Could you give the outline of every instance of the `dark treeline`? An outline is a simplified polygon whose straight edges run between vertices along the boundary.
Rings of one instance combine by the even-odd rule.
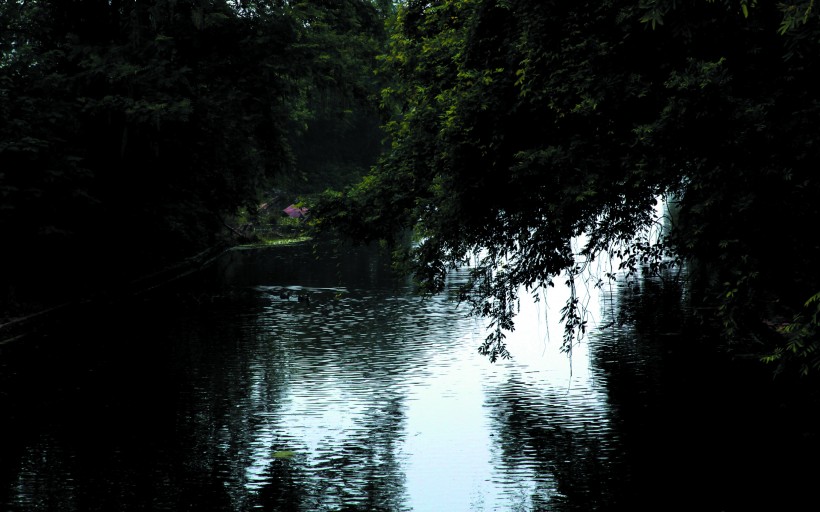
[[[197,0],[113,1],[13,0],[0,3],[0,244],[1,250],[0,304],[7,313],[28,304],[47,305],[151,272],[222,242],[233,215],[241,208],[255,208],[278,178],[294,192],[313,191],[321,184],[308,179],[312,174],[337,187],[344,176],[362,174],[380,148],[379,120],[374,98],[380,88],[371,70],[385,39],[384,19],[393,11],[391,2],[352,0],[257,1]]]

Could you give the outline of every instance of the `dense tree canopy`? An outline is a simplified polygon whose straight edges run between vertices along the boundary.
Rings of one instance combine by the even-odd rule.
[[[381,161],[355,188],[328,193],[314,209],[322,227],[340,230],[359,241],[390,240],[412,230],[418,239],[401,257],[428,292],[440,289],[449,269],[470,259],[475,273],[461,296],[497,327],[481,349],[492,358],[505,356],[504,333],[512,328],[520,290],[536,294],[556,283],[574,285],[585,263],[611,252],[629,269],[656,271],[673,262],[686,262],[700,310],[712,310],[728,334],[767,343],[774,360],[796,359],[804,370],[820,364],[817,335],[820,242],[811,229],[818,221],[818,103],[810,84],[820,65],[820,40],[813,0],[775,3],[746,0],[610,0],[596,3],[561,0],[408,0],[395,9],[390,0],[226,0],[74,1],[18,0],[0,3],[0,228],[4,241],[0,302],[13,303],[23,290],[34,295],[99,285],[110,275],[136,274],[214,244],[225,221],[243,204],[252,207],[272,176],[285,176],[313,192],[321,182],[339,186],[362,170],[380,149],[376,101],[391,145]],[[658,198],[666,199],[674,212],[660,240],[647,238]],[[574,293],[564,312],[568,349],[585,323]],[[578,251],[571,242],[582,234],[586,244]],[[378,75],[371,71],[386,43]]]
[[[785,3],[691,0],[577,2],[568,0],[410,0],[400,8],[384,69],[396,77],[395,86],[384,90],[383,104],[392,117],[387,126],[393,146],[378,167],[357,186],[342,194],[328,194],[320,207],[327,225],[359,240],[394,240],[396,233],[414,229],[419,241],[403,256],[422,285],[432,292],[441,288],[448,269],[469,260],[474,264],[473,282],[463,293],[476,312],[490,318],[496,329],[481,349],[492,358],[505,356],[504,332],[512,327],[519,291],[539,292],[559,278],[573,286],[580,264],[612,251],[631,269],[646,265],[653,271],[672,260],[686,260],[702,292],[698,297],[704,307],[714,307],[727,332],[759,340],[771,333],[770,325],[787,322],[820,287],[820,273],[813,263],[820,252],[820,240],[812,233],[820,218],[819,137],[816,127],[820,105],[811,85],[820,65],[818,30],[811,2]],[[655,244],[645,238],[658,198],[670,200],[676,221]],[[565,309],[567,349],[585,324],[574,295]],[[781,330],[793,343],[802,332],[800,344],[816,342],[816,316]],[[570,243],[582,233],[588,240],[578,255]],[[816,366],[811,351],[794,349]]]
[[[381,50],[390,2],[359,0],[230,1],[226,0],[74,1],[14,0],[0,2],[0,231],[3,240],[0,304],[20,302],[22,293],[52,301],[119,278],[132,277],[190,255],[217,242],[224,223],[242,204],[254,205],[273,176],[305,174],[299,158],[310,153],[303,142],[317,124],[337,132],[353,118],[356,126],[372,126],[378,119],[370,97],[378,90],[372,71],[376,53]]]

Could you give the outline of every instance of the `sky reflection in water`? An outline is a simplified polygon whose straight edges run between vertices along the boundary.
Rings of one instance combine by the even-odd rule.
[[[250,352],[259,373],[252,378],[254,389],[272,367],[285,376],[276,383],[279,400],[272,406],[267,394],[257,392],[249,397],[250,414],[257,419],[247,463],[245,488],[254,492],[267,485],[269,468],[277,463],[300,467],[304,472],[304,503],[328,509],[352,502],[408,510],[528,510],[562,496],[553,474],[551,456],[571,456],[530,437],[543,437],[561,444],[576,434],[600,441],[608,430],[606,398],[590,374],[586,344],[577,345],[571,359],[559,351],[562,332],[555,322],[565,298],[560,289],[551,290],[547,301],[523,304],[516,331],[508,338],[515,359],[492,364],[475,350],[485,333],[480,322],[467,317],[446,294],[423,301],[404,290],[349,288],[341,291],[286,283],[255,285],[264,302],[258,315],[246,317],[256,345]],[[368,494],[374,478],[381,478],[395,486],[377,503]],[[309,305],[279,298],[281,286],[312,296]],[[284,449],[296,453],[291,460],[278,460],[271,454]],[[590,303],[589,310],[597,313],[597,303]],[[511,435],[509,429],[526,429]]]
[[[27,421],[21,409],[13,415],[21,430],[31,428],[3,463],[4,501],[12,511],[107,510],[114,502],[119,510],[322,511],[327,510],[412,511],[603,510],[602,503],[616,504],[631,478],[607,389],[607,375],[592,364],[595,335],[576,346],[570,359],[560,351],[562,331],[556,322],[567,293],[558,286],[540,303],[524,301],[515,332],[508,338],[513,360],[492,364],[476,350],[485,333],[481,322],[466,316],[447,293],[422,301],[404,284],[391,281],[374,254],[344,254],[340,267],[312,262],[310,254],[282,251],[234,254],[216,270],[222,286],[210,299],[174,310],[174,301],[118,311],[107,320],[80,326],[86,349],[69,362],[54,356],[51,387],[63,409]],[[39,410],[54,409],[52,399],[15,394],[18,401],[40,403]],[[587,305],[594,325],[602,314],[596,289]],[[36,380],[34,364],[19,377]],[[295,295],[309,293],[310,303],[298,302]],[[294,293],[290,300],[279,297],[284,288]]]

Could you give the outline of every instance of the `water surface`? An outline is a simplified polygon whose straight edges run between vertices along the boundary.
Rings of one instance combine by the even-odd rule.
[[[408,282],[394,279],[379,256],[365,250],[316,254],[308,246],[233,252],[193,284],[96,309],[0,349],[0,391],[6,428],[0,447],[0,511],[194,510],[199,511],[454,511],[607,510],[745,510],[750,504],[795,502],[818,472],[802,468],[801,458],[816,454],[816,431],[804,410],[786,405],[758,379],[752,387],[706,357],[680,324],[684,308],[679,289],[664,292],[654,281],[626,282],[586,295],[591,330],[569,357],[560,351],[562,331],[556,322],[565,297],[559,288],[538,303],[526,301],[509,341],[513,359],[493,364],[476,352],[485,328],[455,302],[455,290],[463,275],[452,275],[452,291],[421,300]]]

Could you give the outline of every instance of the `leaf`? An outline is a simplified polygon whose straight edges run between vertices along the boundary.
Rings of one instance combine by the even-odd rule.
[[[804,305],[806,307],[810,307],[813,303],[818,302],[820,302],[820,292],[818,292],[818,293],[814,295],[807,300]]]
[[[296,454],[296,452],[288,450],[281,450],[273,452],[273,457],[277,459],[289,459],[293,458]]]

